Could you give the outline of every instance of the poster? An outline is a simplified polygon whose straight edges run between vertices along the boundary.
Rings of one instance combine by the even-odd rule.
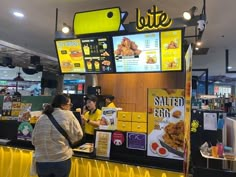
[[[184,105],[185,101],[184,96],[184,89],[148,89],[148,133],[147,154],[148,156],[159,157],[171,159],[177,159],[182,160],[184,155],[183,143],[184,141]]]
[[[102,107],[102,117],[100,122],[99,129],[115,130],[116,129],[117,121],[117,110],[116,108]]]
[[[7,95],[3,97],[3,101],[2,112],[2,116],[11,116],[12,106],[12,96],[9,94],[7,94]]]
[[[81,43],[80,39],[67,39],[69,40],[64,40],[56,41],[56,47],[60,65],[61,71],[63,73],[84,73],[85,71],[85,67],[82,50]]]
[[[182,31],[180,30],[175,30],[171,31],[161,32],[161,49],[162,67],[161,65],[162,71],[181,70],[182,70]]]
[[[186,177],[188,176],[188,172],[190,159],[190,147],[191,149],[190,142],[190,134],[191,126],[190,128],[191,116],[191,107],[192,89],[192,49],[190,44],[189,47],[186,53],[185,58],[185,63],[186,69],[185,67],[186,72],[185,89],[185,113],[184,128],[185,132],[184,133],[184,157],[183,166],[184,176]]]
[[[96,137],[95,146],[96,152],[96,156],[109,157],[110,155],[111,139],[111,132],[108,132],[96,131]]]
[[[130,149],[143,150],[143,151],[146,150],[146,134],[142,133],[127,132],[127,136],[126,141],[127,149]]]

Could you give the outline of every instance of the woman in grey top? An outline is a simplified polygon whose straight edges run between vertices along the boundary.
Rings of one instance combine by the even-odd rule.
[[[69,177],[70,170],[71,166],[71,158],[73,154],[73,150],[69,145],[68,140],[59,132],[48,118],[47,114],[52,114],[61,127],[65,130],[69,137],[72,143],[80,140],[83,136],[83,132],[79,123],[76,118],[70,110],[72,105],[70,98],[67,95],[61,94],[55,96],[53,100],[51,105],[47,105],[39,119],[35,125],[32,135],[32,143],[35,147],[35,151],[36,169],[39,177]]]

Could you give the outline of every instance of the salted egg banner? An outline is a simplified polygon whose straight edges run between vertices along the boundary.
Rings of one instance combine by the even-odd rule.
[[[185,104],[184,95],[184,89],[148,89],[148,135],[147,154],[148,156],[175,159],[183,160],[184,154],[183,144],[184,142],[184,102]]]

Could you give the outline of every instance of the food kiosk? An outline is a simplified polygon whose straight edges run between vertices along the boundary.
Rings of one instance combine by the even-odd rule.
[[[157,19],[157,7],[153,6],[152,11],[148,10],[146,14],[146,18],[140,15],[140,11],[137,8],[137,16],[139,20],[136,32],[118,31],[123,28],[122,22],[127,14],[123,14],[119,8],[113,8],[87,12],[76,13],[74,19],[74,30],[76,37],[68,39],[55,39],[55,45],[58,56],[61,73],[65,74],[70,73],[77,73],[84,74],[89,77],[93,74],[97,74],[98,83],[102,88],[102,93],[115,95],[116,99],[116,104],[124,110],[117,112],[117,118],[116,127],[109,130],[96,130],[95,150],[90,153],[83,153],[75,151],[72,161],[71,177],[98,176],[96,177],[111,176],[118,177],[127,176],[131,177],[138,176],[148,177],[152,176],[169,177],[181,177],[188,174],[189,152],[188,138],[185,138],[184,125],[189,123],[185,118],[186,111],[184,107],[186,93],[190,96],[191,83],[189,82],[185,87],[184,52],[183,45],[184,29],[180,28],[172,29],[164,29],[170,27],[172,21],[166,13],[162,12],[162,16],[165,20]],[[29,176],[33,147],[29,144],[17,143],[19,144],[13,144],[4,141],[0,147],[0,176]],[[95,17],[99,17],[95,24],[91,24]],[[191,66],[188,61],[188,72],[191,72]],[[154,18],[143,25],[147,18]],[[104,21],[104,14],[107,15]]]

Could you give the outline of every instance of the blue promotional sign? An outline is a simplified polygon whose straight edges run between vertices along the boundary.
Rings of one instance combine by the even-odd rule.
[[[131,149],[144,150],[142,151],[146,150],[146,134],[140,133],[127,132],[127,148],[129,149]]]

